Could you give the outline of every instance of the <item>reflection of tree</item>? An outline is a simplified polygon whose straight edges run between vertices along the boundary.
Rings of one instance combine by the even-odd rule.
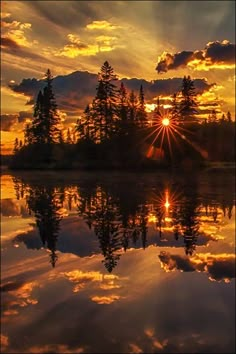
[[[197,179],[183,177],[176,190],[166,190],[162,184],[154,185],[145,179],[144,188],[140,188],[139,183],[135,184],[133,178],[112,184],[108,181],[98,182],[96,178],[89,178],[81,181],[77,184],[69,184],[65,187],[65,182],[55,184],[53,180],[41,183],[32,176],[28,184],[20,178],[14,178],[14,185],[17,199],[25,198],[29,211],[35,214],[36,222],[42,242],[51,252],[51,262],[54,267],[57,260],[56,247],[59,232],[61,216],[60,211],[62,206],[70,210],[77,204],[79,215],[96,234],[102,254],[104,258],[103,263],[110,273],[118,263],[121,256],[121,249],[125,251],[132,246],[146,248],[148,243],[148,228],[152,222],[160,236],[168,234],[176,240],[184,240],[186,255],[192,255],[196,247],[199,231],[202,215],[206,222],[218,223],[222,214],[228,217],[232,217],[233,201],[233,194],[207,193],[212,186],[202,193],[207,198],[201,198],[200,188]],[[167,241],[168,237],[164,237],[161,241]],[[152,197],[154,188],[156,198]],[[168,246],[173,245],[173,239],[171,244],[164,243]]]
[[[27,203],[30,210],[34,212],[37,226],[39,230],[40,237],[44,246],[46,246],[51,251],[50,256],[50,262],[54,268],[58,257],[56,253],[56,245],[58,237],[60,226],[61,215],[60,214],[60,209],[62,205],[64,192],[63,194],[61,190],[59,194],[52,186],[47,187],[41,186],[35,186],[34,188],[30,188],[29,193],[27,197]]]
[[[181,197],[179,201],[174,205],[172,212],[173,231],[175,239],[177,240],[181,234],[184,238],[185,250],[186,255],[192,255],[196,247],[200,224],[200,217],[199,213],[200,209],[197,190],[197,181],[192,179],[191,181],[191,185],[187,183],[182,187],[181,192]]]
[[[121,248],[121,243],[119,230],[120,228],[119,216],[119,212],[117,206],[110,195],[106,194],[103,190],[99,190],[99,197],[96,211],[95,211],[93,220],[94,222],[94,230],[99,240],[102,253],[104,257],[104,261],[105,266],[110,273],[116,265],[120,257],[119,249]]]
[[[146,247],[147,239],[147,221],[148,209],[143,205],[135,205],[136,208],[135,213],[132,204],[132,214],[130,209],[123,208],[123,213],[121,213],[122,205],[118,196],[114,197],[107,188],[98,187],[94,190],[88,189],[86,194],[86,189],[82,189],[83,191],[80,197],[80,202],[78,206],[79,215],[83,217],[89,227],[93,227],[95,233],[99,241],[101,250],[104,257],[103,263],[109,272],[111,272],[118,262],[120,258],[122,248],[126,251],[129,246],[130,240],[135,244],[140,237],[144,249]]]

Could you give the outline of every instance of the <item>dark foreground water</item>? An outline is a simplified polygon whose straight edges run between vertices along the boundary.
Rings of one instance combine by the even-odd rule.
[[[234,175],[229,173],[193,174],[172,176],[167,174],[69,173],[43,173],[38,171],[2,176],[1,245],[2,278],[1,289],[2,308],[1,315],[1,338],[2,352],[9,353],[230,353],[235,352],[235,208]]]

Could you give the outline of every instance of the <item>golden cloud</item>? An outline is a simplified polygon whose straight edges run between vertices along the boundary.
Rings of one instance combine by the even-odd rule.
[[[15,44],[24,47],[31,47],[39,42],[35,40],[31,41],[26,37],[25,32],[27,30],[31,30],[31,26],[32,27],[31,23],[22,23],[18,21],[15,20],[11,22],[2,21],[1,25],[3,30],[2,33],[3,38],[6,40],[12,41],[12,43],[17,43]]]
[[[113,42],[116,40],[116,37],[102,36],[100,36],[96,37],[96,44],[87,44],[83,43],[77,35],[69,33],[67,36],[69,43],[64,46],[62,50],[56,51],[54,51],[54,55],[57,56],[64,56],[70,58],[74,58],[78,56],[93,56],[99,53],[100,52],[108,52],[113,50],[118,46],[115,46]]]
[[[94,21],[86,26],[87,29],[92,30],[113,30],[119,28],[120,28],[120,26],[112,24],[108,21],[104,20],[100,21]]]
[[[100,304],[110,304],[120,299],[121,297],[117,295],[111,295],[109,296],[95,296],[91,297],[91,299],[92,301],[97,303]]]

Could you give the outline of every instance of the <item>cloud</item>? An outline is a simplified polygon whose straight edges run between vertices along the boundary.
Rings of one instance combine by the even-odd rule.
[[[1,131],[3,131],[7,132],[12,131],[14,127],[17,123],[18,122],[18,118],[17,114],[3,114],[0,116],[1,122]]]
[[[236,256],[233,254],[223,254],[213,255],[209,253],[205,254],[198,254],[192,257],[187,257],[179,255],[172,255],[169,253],[164,251],[160,253],[159,258],[161,262],[162,267],[166,272],[171,271],[178,270],[186,272],[191,272],[195,271],[208,273],[210,280],[217,281],[221,281],[228,282],[235,277],[235,260]]]
[[[104,20],[101,21],[93,21],[92,23],[88,24],[87,24],[86,28],[90,30],[109,30],[107,31],[113,30],[121,27],[113,24],[108,21]]]
[[[30,119],[32,119],[33,112],[29,111],[20,111],[18,117],[18,121],[19,123],[23,123]]]
[[[92,44],[87,44],[83,43],[77,35],[73,34],[68,34],[67,37],[69,43],[65,45],[62,49],[58,51],[54,51],[53,54],[56,56],[62,56],[70,58],[74,58],[80,56],[92,56],[96,55],[101,52],[106,52],[111,51],[117,48],[118,47],[123,47],[121,46],[116,44],[117,37],[105,36],[97,36],[94,41],[94,38]]]
[[[18,21],[15,20],[11,22],[1,21],[2,35],[6,42],[6,38],[7,39],[16,43],[17,45],[25,47],[31,47],[39,42],[35,41],[37,40],[30,41],[26,36],[26,32],[31,29],[31,23],[22,23]]]
[[[110,304],[120,299],[121,297],[117,295],[111,295],[107,296],[92,296],[91,299],[92,301],[97,303],[100,304]]]
[[[83,71],[77,71],[67,75],[54,77],[53,86],[59,109],[67,113],[68,116],[78,115],[85,109],[86,105],[92,101],[96,93],[97,80],[97,76],[98,75]],[[157,96],[162,95],[171,95],[180,90],[182,82],[182,78],[177,78],[157,80],[149,81],[135,78],[129,79],[124,78],[119,81],[122,81],[129,91],[133,90],[138,92],[141,84],[143,85],[146,100],[151,100]],[[11,84],[10,88],[15,92],[24,94],[31,97],[31,99],[35,99],[39,90],[43,88],[46,83],[42,80],[38,80],[34,79],[23,79],[19,85],[15,85]],[[194,79],[197,94],[201,94],[215,85],[213,84],[209,84],[206,79]],[[118,80],[117,84],[119,88],[120,83]]]
[[[10,38],[6,37],[1,37],[1,48],[18,49],[19,47],[19,46],[16,42],[16,41]]]
[[[158,62],[156,68],[157,72],[160,73],[166,72],[170,70],[174,70],[187,67],[191,68],[194,70],[203,70],[207,71],[214,68],[219,69],[225,69],[234,68],[235,58],[235,45],[226,40],[221,41],[223,42],[217,41],[213,42],[209,42],[206,46],[204,50],[189,51],[185,51],[179,52],[175,54],[165,52],[158,58]]]

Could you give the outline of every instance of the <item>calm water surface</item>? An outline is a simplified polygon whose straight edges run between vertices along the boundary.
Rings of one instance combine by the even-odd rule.
[[[61,172],[57,173],[27,172],[2,175],[1,246],[2,277],[1,288],[2,307],[1,316],[1,338],[2,352],[9,353],[229,353],[235,352],[235,208],[234,175],[229,173],[205,173],[189,175],[98,173]]]

